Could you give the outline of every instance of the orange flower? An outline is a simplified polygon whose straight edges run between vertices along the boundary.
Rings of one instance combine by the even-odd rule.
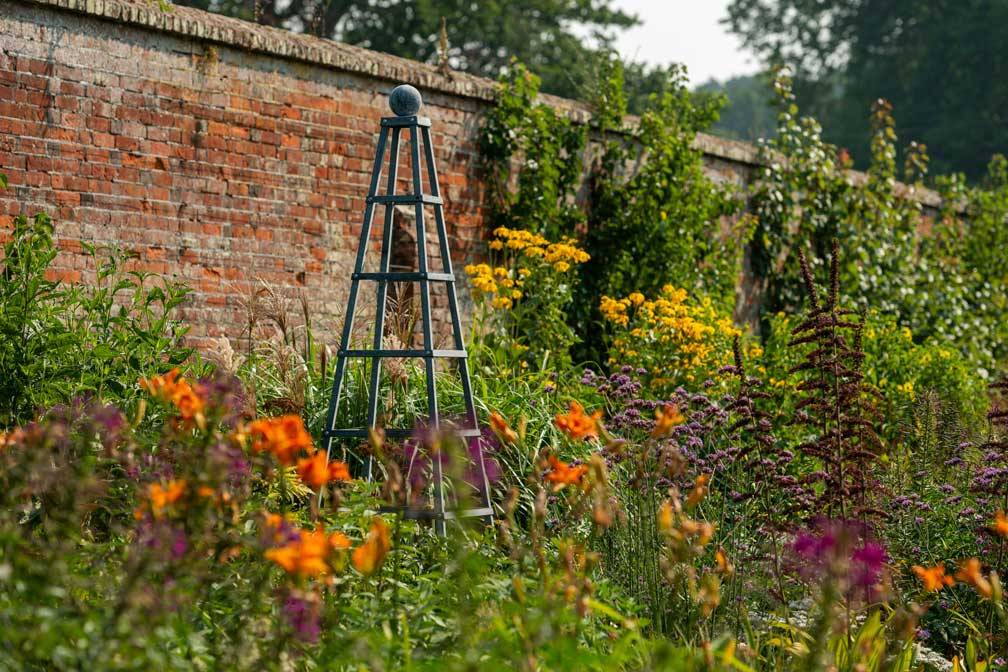
[[[656,409],[655,416],[655,426],[650,435],[655,438],[662,438],[668,436],[673,428],[684,423],[686,419],[675,404],[667,404],[664,408]]]
[[[709,491],[708,485],[710,480],[710,475],[702,474],[697,477],[694,486],[687,498],[686,504],[687,508],[692,508],[705,498]]]
[[[165,508],[173,504],[183,496],[187,488],[186,480],[177,480],[173,479],[164,486],[157,483],[150,485],[148,489],[148,496],[152,512],[155,517],[160,517],[163,513]]]
[[[725,577],[730,576],[734,573],[734,568],[730,562],[725,552],[722,548],[718,548],[715,554],[715,560],[718,567],[717,572]]]
[[[9,433],[0,433],[0,450],[12,446],[17,443],[24,439],[24,431],[20,428],[16,428]]]
[[[602,416],[602,411],[597,411],[589,416],[585,414],[584,409],[577,401],[571,401],[568,414],[558,414],[555,418],[556,426],[571,438],[576,440],[598,436],[599,428],[599,421]]]
[[[310,457],[301,459],[297,463],[297,471],[302,480],[312,488],[317,491],[329,482],[337,480],[350,480],[349,468],[345,463],[336,461],[329,462],[325,453],[319,451]]]
[[[548,459],[551,470],[544,477],[553,484],[557,491],[566,485],[581,485],[585,474],[588,470],[588,465],[583,465],[571,466],[561,461],[554,456],[550,455]]]
[[[350,481],[351,477],[348,466],[345,462],[339,461],[333,461],[329,463],[329,477],[330,481]]]
[[[951,586],[955,583],[953,577],[946,574],[945,565],[939,564],[929,568],[918,565],[913,565],[912,570],[922,584],[926,592],[935,592],[940,590],[946,586]]]
[[[345,550],[350,548],[352,544],[349,538],[344,534],[340,532],[335,532],[329,536],[329,540],[330,546],[335,550]]]
[[[372,520],[370,532],[364,542],[353,551],[351,561],[357,571],[366,576],[370,576],[380,568],[391,547],[391,542],[388,527],[382,518],[376,516]]]
[[[971,558],[962,561],[959,566],[959,570],[955,576],[956,579],[974,587],[981,596],[986,598],[990,598],[993,592],[993,588],[989,580],[982,574],[981,564],[977,558]]]
[[[329,572],[329,559],[333,549],[344,549],[349,547],[349,540],[341,533],[337,532],[329,535],[319,526],[313,531],[300,531],[299,538],[283,546],[266,550],[264,556],[277,564],[290,574],[296,575],[302,578],[321,576]]]
[[[517,442],[519,437],[515,431],[510,427],[505,419],[498,412],[492,412],[489,419],[491,429],[503,443],[509,444],[513,444]]]
[[[662,504],[657,515],[659,528],[662,532],[667,533],[673,529],[674,523],[674,509],[671,503],[667,501]]]
[[[261,418],[254,421],[249,425],[248,430],[252,443],[252,449],[256,452],[267,451],[274,454],[280,463],[286,466],[294,465],[295,459],[300,452],[314,453],[315,449],[311,437],[307,432],[300,416],[293,415],[271,418]]]
[[[1008,517],[1003,510],[998,510],[995,515],[995,519],[990,528],[993,532],[999,536],[1008,538]]]
[[[205,401],[186,380],[178,378],[179,370],[175,367],[167,374],[139,381],[140,387],[156,398],[174,405],[185,422],[193,422],[202,428],[205,424]]]

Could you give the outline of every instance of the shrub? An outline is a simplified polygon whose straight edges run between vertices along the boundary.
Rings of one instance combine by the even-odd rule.
[[[96,272],[94,284],[83,286],[66,286],[49,279],[56,254],[53,222],[42,213],[30,218],[20,215],[14,218],[10,241],[4,245],[4,256],[0,264],[0,426],[10,426],[33,418],[38,411],[59,401],[65,403],[84,393],[112,402],[132,397],[135,388],[127,381],[180,364],[191,354],[183,341],[187,328],[175,316],[175,309],[185,301],[189,289],[142,272],[127,270],[129,257],[119,250],[100,251],[85,245]]]

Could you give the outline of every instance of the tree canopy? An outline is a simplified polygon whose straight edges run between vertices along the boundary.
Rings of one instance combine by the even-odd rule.
[[[850,149],[858,163],[864,166],[869,156],[867,142],[870,109],[874,100],[885,98],[893,104],[901,136],[927,143],[936,172],[961,171],[974,178],[981,176],[992,154],[1008,150],[1008,50],[1004,46],[1004,26],[1008,25],[1008,0],[731,0],[725,22],[768,65],[788,65],[794,76],[799,104],[821,120],[828,140]]]
[[[590,84],[597,57],[611,45],[614,31],[638,24],[637,17],[612,7],[612,0],[392,0],[175,0],[176,4],[195,7],[266,24],[314,34],[421,61],[436,63],[441,61],[440,43],[441,21],[444,16],[448,45],[444,55],[453,69],[496,78],[514,57],[541,77],[545,92],[580,98]]]

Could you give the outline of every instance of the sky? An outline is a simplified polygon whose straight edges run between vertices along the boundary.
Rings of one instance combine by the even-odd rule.
[[[620,34],[616,46],[624,58],[660,65],[676,62],[687,64],[691,83],[700,84],[712,78],[723,80],[737,74],[751,74],[759,70],[756,61],[744,51],[739,41],[718,21],[725,16],[729,0],[614,0],[613,6],[638,16],[643,25]]]

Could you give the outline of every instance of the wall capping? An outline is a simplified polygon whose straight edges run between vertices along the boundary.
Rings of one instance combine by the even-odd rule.
[[[23,3],[51,7],[157,31],[363,75],[388,81],[390,85],[407,82],[419,88],[490,103],[494,100],[499,85],[493,80],[461,72],[442,73],[435,66],[331,40],[257,24],[188,7],[173,6],[167,11],[161,9],[154,0],[18,0]],[[757,146],[700,132],[693,145],[709,157],[755,167],[762,165]],[[541,99],[577,122],[588,123],[591,117],[591,107],[585,103],[544,94]],[[897,184],[897,193],[932,208],[940,207],[941,197],[934,190]],[[848,178],[854,183],[862,183],[867,177],[859,171],[848,171]],[[630,116],[625,127],[631,132],[637,120]]]

